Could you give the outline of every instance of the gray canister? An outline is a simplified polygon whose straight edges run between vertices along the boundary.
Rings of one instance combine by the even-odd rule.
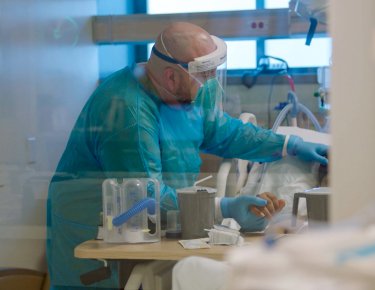
[[[205,229],[210,229],[214,226],[215,208],[215,199],[216,189],[206,187],[192,186],[194,187],[183,188],[177,190],[180,212],[180,217],[182,237],[184,239],[204,238],[208,235]]]

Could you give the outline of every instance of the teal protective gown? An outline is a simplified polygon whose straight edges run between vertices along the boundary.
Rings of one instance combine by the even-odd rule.
[[[223,112],[216,96],[216,87],[214,82],[208,82],[200,91],[194,104],[188,105],[169,106],[160,101],[145,82],[139,82],[134,73],[134,68],[125,68],[108,77],[96,90],[89,99],[79,116],[50,185],[48,201],[48,225],[47,256],[52,285],[65,285],[72,289],[80,284],[79,275],[102,266],[102,262],[74,258],[73,251],[75,246],[84,241],[96,238],[98,226],[102,224],[102,193],[101,186],[104,179],[109,178],[151,177],[156,178],[161,182],[161,214],[178,207],[175,189],[193,185],[201,166],[200,151],[228,158],[237,158],[267,162],[281,158],[285,137],[249,124],[245,124]],[[112,278],[93,285],[92,287],[109,287],[117,285],[116,266],[113,262],[112,269]]]

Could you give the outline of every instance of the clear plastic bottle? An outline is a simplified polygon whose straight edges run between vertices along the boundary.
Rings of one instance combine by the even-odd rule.
[[[146,194],[143,185],[140,181],[141,180],[133,179],[126,182],[123,187],[124,191],[124,196],[123,200],[125,203],[123,206],[123,211],[127,211],[133,207],[137,203],[146,198]],[[139,232],[147,229],[147,210],[143,210],[143,211],[130,218],[126,225],[128,231],[135,232]]]

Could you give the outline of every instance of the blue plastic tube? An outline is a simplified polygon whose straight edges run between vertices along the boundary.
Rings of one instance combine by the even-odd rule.
[[[156,206],[155,199],[151,198],[146,198],[138,202],[131,208],[127,211],[115,217],[112,222],[113,225],[118,227],[127,222],[130,218],[139,213],[145,209],[147,209],[148,214],[152,215],[155,214],[155,208]]]

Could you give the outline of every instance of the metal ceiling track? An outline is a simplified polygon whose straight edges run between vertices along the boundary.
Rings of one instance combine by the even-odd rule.
[[[178,14],[143,14],[121,15],[94,16],[92,24],[94,42],[98,44],[137,43],[153,42],[162,29],[171,22],[178,21],[184,21],[194,23],[204,28],[211,34],[227,39],[248,39],[271,38],[283,38],[295,35],[305,35],[309,28],[309,21],[289,12],[289,9],[266,9],[262,10],[229,11],[219,12],[184,13]],[[319,24],[316,31],[318,33],[327,33],[325,25]]]

